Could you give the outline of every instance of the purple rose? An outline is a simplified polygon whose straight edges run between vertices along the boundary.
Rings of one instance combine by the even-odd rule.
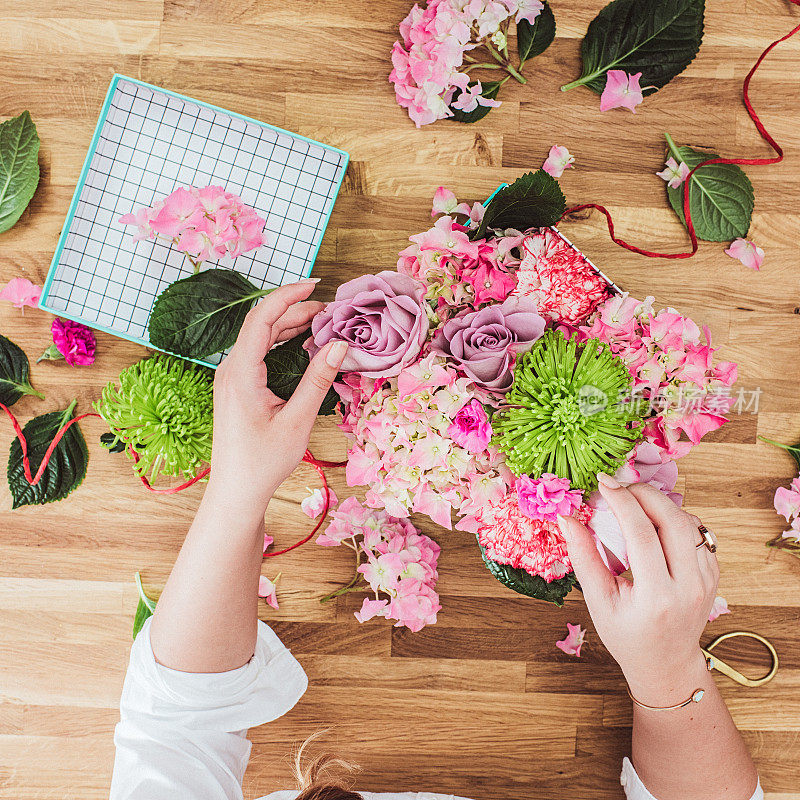
[[[488,306],[473,312],[461,313],[444,324],[437,330],[432,343],[432,351],[445,356],[462,372],[479,386],[496,393],[506,392],[512,386],[514,358],[517,354],[528,350],[544,331],[545,321],[537,311],[536,303],[526,297],[510,297],[501,304]]]
[[[427,337],[429,322],[424,303],[424,288],[411,277],[392,271],[386,271],[373,275],[365,275],[340,285],[334,300],[312,320],[312,339],[305,345],[312,355],[330,341],[339,340],[346,342],[349,349],[341,368],[341,372],[356,372],[367,377],[391,377],[416,360]]]

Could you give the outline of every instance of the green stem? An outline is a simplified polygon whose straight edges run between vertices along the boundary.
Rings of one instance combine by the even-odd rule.
[[[361,563],[361,553],[357,546],[355,550],[356,560],[356,572],[354,576],[348,584],[320,598],[320,603],[325,603],[337,597],[353,591],[359,591],[364,588],[358,585],[362,576],[357,570]]]
[[[757,438],[765,442],[773,445],[785,450],[792,452],[797,451],[799,447],[783,444],[781,443],[763,436],[758,435]]]
[[[568,91],[578,86],[583,85],[596,76],[588,76],[585,78],[580,78],[576,80],[561,86],[560,88],[562,92]]]
[[[669,133],[665,132],[664,136],[670,153],[676,160],[680,164],[683,160],[680,154],[678,147],[673,139]]]
[[[504,59],[491,44],[487,39],[484,43],[485,47],[492,56],[501,66],[505,70],[521,84],[526,84],[527,80],[513,67],[508,59]]]
[[[473,69],[485,69],[500,70],[504,68],[502,65],[487,63],[474,63],[463,69],[462,72],[467,73]]]

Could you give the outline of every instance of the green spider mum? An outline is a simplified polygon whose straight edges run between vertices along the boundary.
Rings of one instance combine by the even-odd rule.
[[[170,356],[159,354],[141,361],[124,370],[119,377],[119,389],[113,381],[105,386],[95,408],[108,424],[113,434],[126,445],[126,453],[132,458],[128,445],[134,449],[139,459],[134,464],[135,471],[153,483],[159,475],[193,477],[210,461],[211,454],[213,413],[212,380],[207,369]]]
[[[619,402],[631,396],[632,380],[624,362],[612,353],[608,345],[593,338],[579,344],[550,329],[535,343],[530,351],[518,358],[512,387],[505,399],[508,406],[494,415],[492,422],[496,445],[505,454],[509,468],[517,475],[528,474],[537,477],[547,472],[569,479],[573,487],[589,491],[597,488],[597,472],[615,473],[640,437],[642,418],[637,412],[635,403]]]

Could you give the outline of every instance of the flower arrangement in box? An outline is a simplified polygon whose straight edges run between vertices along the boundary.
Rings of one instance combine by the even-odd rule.
[[[434,198],[435,223],[400,253],[396,270],[359,277],[340,286],[333,301],[314,319],[306,347],[312,354],[331,340],[346,340],[349,348],[336,389],[341,400],[341,428],[349,439],[346,478],[350,486],[366,486],[366,505],[400,519],[421,512],[443,527],[475,533],[488,570],[512,590],[560,604],[575,580],[557,517],[574,515],[591,528],[605,563],[620,573],[628,564],[622,535],[597,490],[597,473],[606,472],[625,482],[648,481],[678,501],[676,460],[724,422],[737,369],[732,363],[714,364],[709,332],[671,308],[656,311],[651,297],[641,302],[621,292],[552,226],[563,211],[564,199],[554,178],[539,170],[496,192],[486,206],[458,203],[452,193],[440,187]]]

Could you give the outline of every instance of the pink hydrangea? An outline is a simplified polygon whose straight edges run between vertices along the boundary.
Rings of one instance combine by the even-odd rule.
[[[483,505],[475,514],[478,538],[488,557],[498,563],[509,565],[540,576],[549,582],[563,577],[573,571],[566,544],[557,524],[545,519],[533,519],[522,511],[516,490],[512,490],[498,500]],[[584,504],[572,515],[586,525],[591,518],[592,510]]]
[[[70,366],[76,366],[91,365],[95,359],[96,341],[93,331],[83,324],[66,319],[54,318],[51,327],[53,341],[56,348]]]
[[[515,485],[520,510],[527,516],[534,519],[556,522],[559,515],[567,517],[573,514],[582,504],[582,492],[578,490],[572,490],[569,479],[563,479],[552,473],[545,473],[535,480],[525,474],[516,480]]]
[[[21,309],[23,314],[26,306],[34,308],[38,307],[38,303],[43,289],[26,278],[17,277],[11,279],[0,291],[0,300],[4,300],[12,303],[16,308]]]
[[[581,654],[581,649],[585,639],[586,631],[579,624],[575,625],[567,623],[568,632],[566,638],[556,642],[556,646],[561,650],[568,655],[572,655],[579,658]]]
[[[608,284],[590,262],[554,229],[548,228],[525,238],[522,244],[524,255],[516,275],[517,286],[513,293],[522,296],[529,296],[535,299],[540,314],[555,322],[574,325],[586,319],[609,294]]]
[[[180,187],[151,207],[140,208],[119,218],[122,224],[135,226],[134,241],[160,237],[185,254],[197,264],[212,258],[235,257],[267,243],[264,228],[266,221],[255,210],[244,203],[241,198],[225,190],[222,186],[211,185],[199,189],[195,187]]]
[[[324,533],[318,537],[317,543],[328,545],[344,544],[355,551],[360,562],[357,571],[366,581],[375,597],[365,597],[361,609],[354,614],[359,622],[364,622],[376,616],[396,620],[396,627],[404,626],[415,632],[429,624],[435,624],[441,606],[435,588],[438,577],[437,566],[440,548],[431,538],[419,532],[408,519],[395,518],[383,511],[365,507],[354,497],[349,497],[335,510],[330,513],[331,521]]]
[[[452,436],[451,428],[457,415],[475,399],[480,404],[488,401],[488,395],[447,365],[444,358],[432,353],[388,381],[374,381],[349,374],[336,387],[346,406],[341,426],[350,440],[346,477],[349,486],[367,485],[366,502],[368,506],[384,509],[394,517],[407,517],[412,511],[427,514],[438,524],[451,529],[451,513],[469,514],[473,503],[504,494],[510,477],[502,456],[490,445],[474,453]],[[477,418],[473,436],[485,438],[488,432]],[[465,416],[480,413],[473,407],[460,418],[465,431],[468,427]],[[476,446],[478,439],[469,438],[471,446]]]
[[[671,308],[654,311],[652,296],[640,302],[625,293],[606,300],[579,331],[579,336],[608,342],[612,351],[625,362],[633,379],[634,399],[644,405],[643,411],[648,418],[644,430],[645,439],[660,448],[671,459],[682,457],[709,432],[718,428],[727,421],[726,415],[735,401],[731,396],[730,387],[736,381],[737,369],[732,362],[714,362],[709,329],[701,329],[694,321]]]
[[[776,512],[784,517],[791,527],[783,533],[783,538],[800,540],[800,476],[793,479],[789,487],[779,487],[776,491],[774,497],[774,505]]]

